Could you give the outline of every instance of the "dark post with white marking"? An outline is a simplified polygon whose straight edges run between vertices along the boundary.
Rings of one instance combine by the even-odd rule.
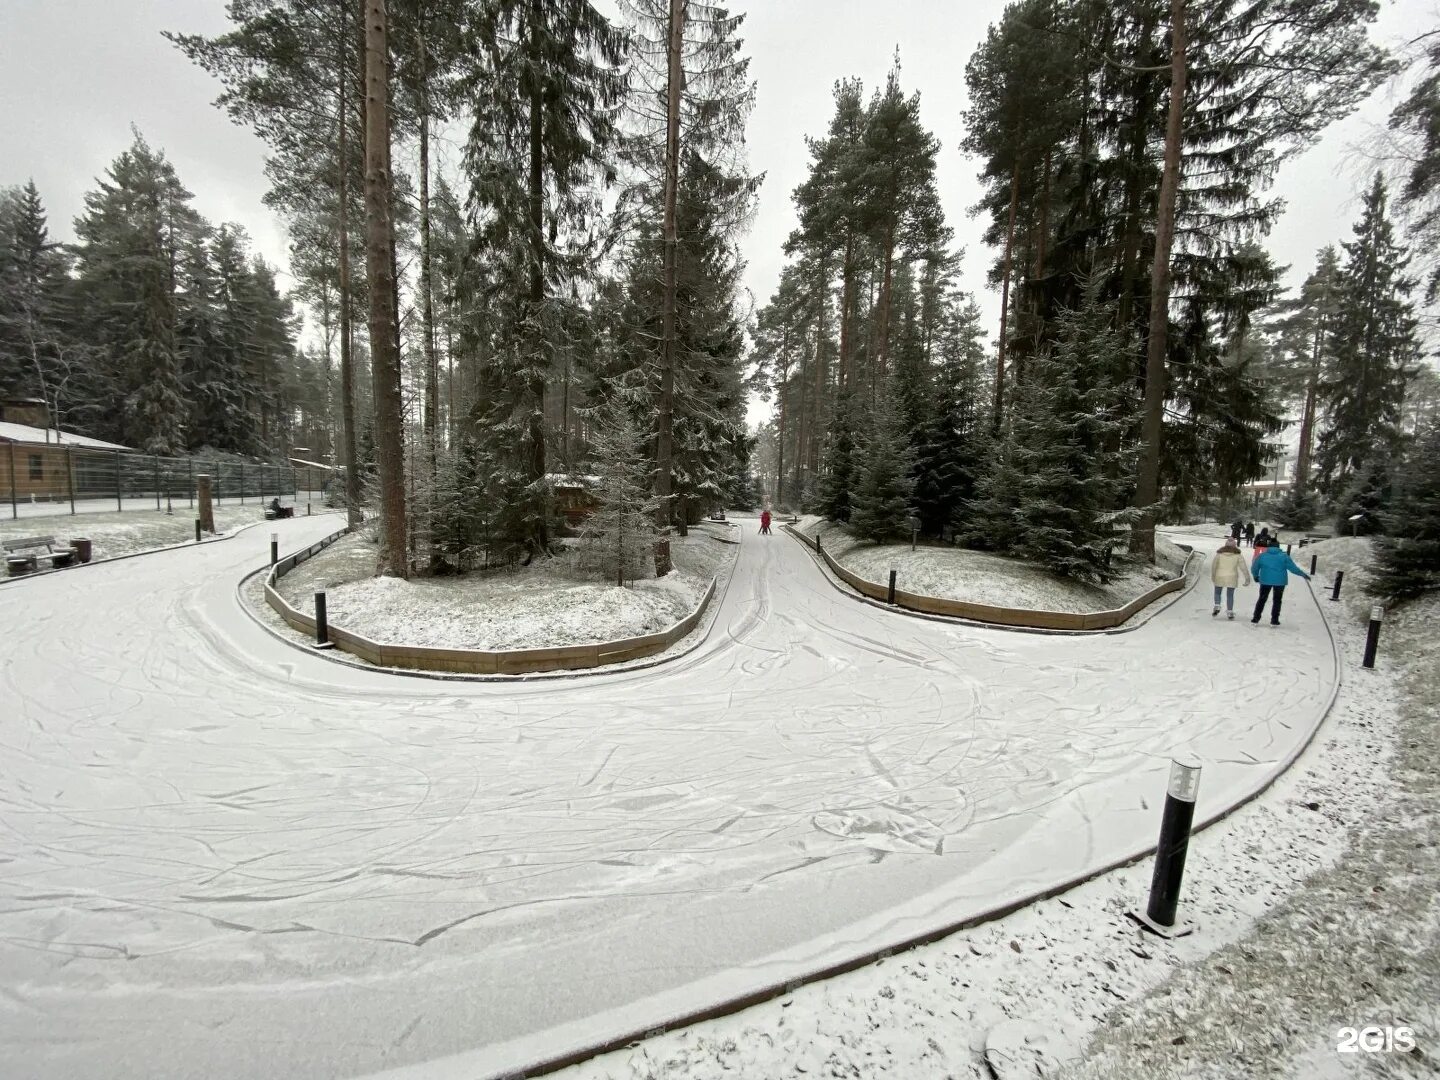
[[[817,532],[815,536],[815,545],[817,553],[818,554],[822,552],[821,539],[820,533]]]
[[[1332,593],[1330,597],[1330,601],[1339,601],[1344,575],[1344,571],[1337,571],[1333,585]]]
[[[1287,543],[1286,548],[1286,552],[1287,556],[1291,556],[1293,545]]]
[[[195,518],[195,539],[197,543],[201,541],[202,537],[202,524],[200,518]]]
[[[887,603],[891,605],[895,605],[897,570],[891,569],[889,572],[888,586]]]
[[[272,531],[270,543],[270,563],[273,567],[278,561],[278,544],[279,534]]]
[[[1318,554],[1312,553],[1310,564],[1310,569],[1309,571],[1312,576],[1317,572]]]
[[[318,590],[314,595],[316,634],[315,648],[332,648],[328,635],[328,626],[326,592]]]
[[[1384,608],[1380,604],[1372,607],[1362,662],[1362,667],[1374,669],[1379,635],[1384,615]]]
[[[1175,932],[1175,920],[1198,788],[1200,769],[1199,763],[1187,763],[1174,760],[1171,768],[1145,921],[1160,933]]]

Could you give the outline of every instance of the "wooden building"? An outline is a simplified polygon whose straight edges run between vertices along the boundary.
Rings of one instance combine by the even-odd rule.
[[[114,477],[116,456],[134,453],[130,448],[50,427],[47,407],[43,401],[32,399],[7,399],[0,402],[0,501],[49,501],[70,499],[73,494],[82,495],[99,484],[100,472]],[[113,491],[114,483],[111,479],[106,486]]]

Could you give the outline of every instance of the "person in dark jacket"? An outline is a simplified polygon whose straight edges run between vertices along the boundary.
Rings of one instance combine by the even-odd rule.
[[[1245,542],[1253,547],[1255,536],[1255,527],[1253,522],[1247,522],[1244,528]]]
[[[1237,547],[1241,538],[1243,530],[1243,523],[1238,519],[1231,524],[1231,538],[1236,541]]]
[[[1258,624],[1262,616],[1267,599],[1273,594],[1273,603],[1270,621],[1272,626],[1280,626],[1280,616],[1284,592],[1290,573],[1309,580],[1310,576],[1297,565],[1279,546],[1267,546],[1255,559],[1252,565],[1253,575],[1260,587],[1259,595],[1252,618],[1252,624]]]

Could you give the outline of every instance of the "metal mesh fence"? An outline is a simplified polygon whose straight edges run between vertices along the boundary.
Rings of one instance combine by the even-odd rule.
[[[338,494],[339,483],[331,469],[301,465],[281,465],[187,458],[171,458],[88,448],[70,444],[0,443],[0,507],[8,506],[12,518],[34,515],[168,509],[194,504],[197,476],[210,475],[213,496],[217,502],[265,502],[278,497],[283,503],[310,502],[321,503]]]

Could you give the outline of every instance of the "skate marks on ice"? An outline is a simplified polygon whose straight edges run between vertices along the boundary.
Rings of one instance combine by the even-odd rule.
[[[13,589],[0,714],[0,992],[0,1052],[34,1077],[103,1071],[115,1077],[161,1075],[143,1033],[164,1029],[174,1074],[255,1075],[344,1075],[502,1042],[722,972],[761,970],[765,956],[803,946],[813,958],[845,945],[846,927],[934,893],[980,909],[998,897],[1065,877],[1152,833],[1168,755],[1192,750],[1207,763],[1202,794],[1220,801],[1301,740],[1333,678],[1314,604],[1287,596],[1288,633],[1271,635],[1262,658],[1240,624],[1216,625],[1187,600],[1138,633],[1097,639],[1045,638],[930,623],[848,601],[827,586],[800,547],[747,536],[709,642],[660,668],[544,683],[432,684],[309,660],[252,624],[236,605],[233,583],[260,555],[222,544],[90,571],[83,590],[63,573]],[[302,520],[280,523],[287,551],[326,531]],[[20,1040],[15,1001],[44,1004]]]

